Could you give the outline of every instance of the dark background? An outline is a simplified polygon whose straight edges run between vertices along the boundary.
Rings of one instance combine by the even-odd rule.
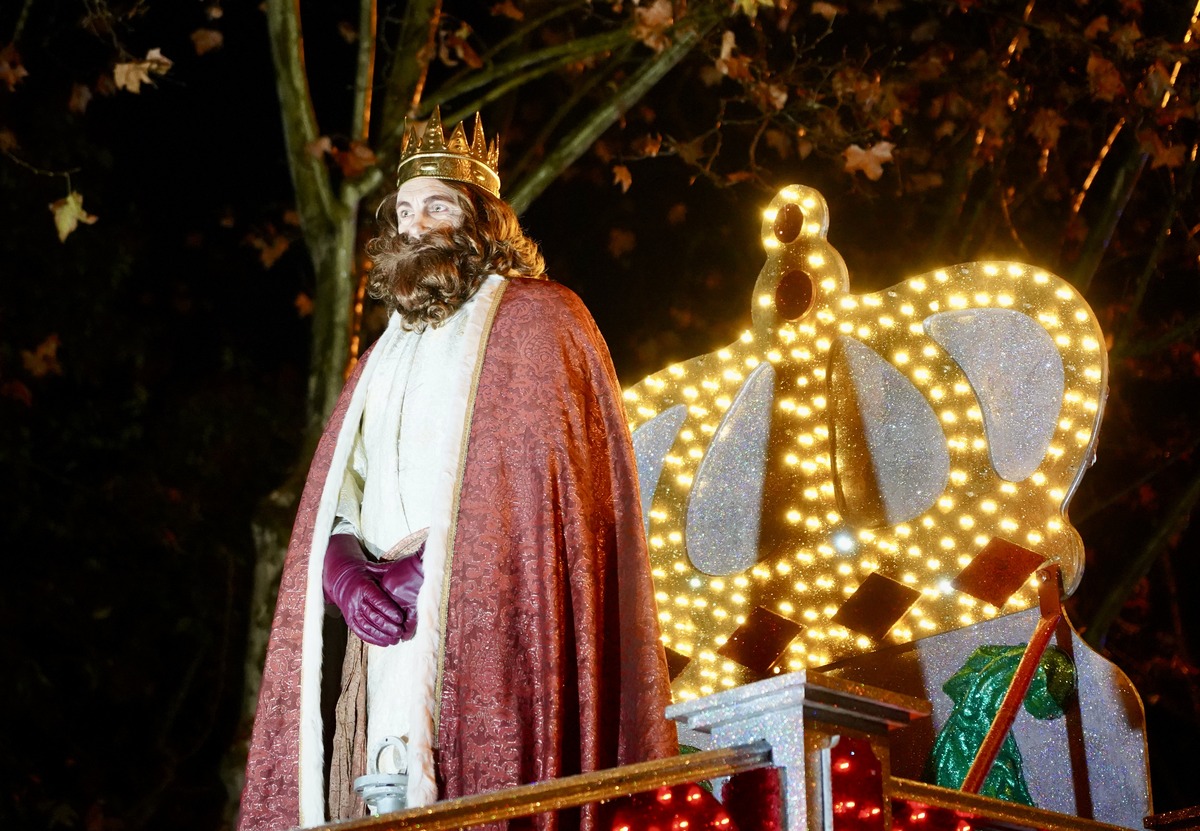
[[[20,47],[27,74],[12,91],[0,82],[0,125],[20,141],[0,158],[0,485],[7,495],[1,515],[0,686],[0,823],[6,828],[220,828],[227,802],[219,765],[236,734],[254,547],[251,518],[295,463],[303,428],[309,330],[303,302],[312,292],[311,272],[294,218],[263,12],[252,2],[228,2],[218,23],[225,46],[197,56],[189,35],[205,22],[201,3],[145,4],[116,35],[80,24],[95,3],[30,2]],[[834,208],[830,240],[847,259],[856,293],[877,290],[930,266],[912,254],[920,227],[897,194],[874,198],[833,159],[783,163],[757,181],[716,183],[669,156],[637,161],[628,193],[613,185],[610,167],[593,154],[568,171],[522,217],[529,234],[543,244],[550,274],[582,295],[608,340],[622,383],[732,341],[748,321],[750,289],[762,263],[757,214],[777,186],[802,180],[823,190]],[[1084,620],[1147,536],[1165,526],[1168,495],[1191,481],[1199,361],[1191,334],[1161,354],[1117,366],[1099,457],[1071,508],[1088,548],[1088,574],[1070,609]],[[1188,644],[1197,626],[1195,538],[1184,524],[1147,579],[1139,581],[1105,647],[1141,688],[1147,709],[1157,809],[1167,810],[1197,803],[1200,694]],[[341,10],[306,9],[319,118],[337,123],[349,49],[332,31]],[[135,56],[157,46],[176,64],[141,93],[96,94],[82,115],[65,106],[73,82],[94,85],[112,67],[115,36]],[[684,125],[715,117],[716,105],[682,74],[670,77],[628,121],[644,125],[654,115]],[[71,190],[84,194],[84,208],[99,218],[59,243],[48,206]],[[1197,303],[1195,272],[1167,275],[1148,303],[1166,316]],[[516,145],[558,94],[547,88],[506,111]],[[1136,211],[1170,197],[1150,180],[1125,219],[1135,237],[1158,219]],[[1129,283],[1118,278],[1089,296],[1105,324],[1119,309]],[[0,44],[12,32],[23,6],[0,8]],[[54,360],[30,364],[25,357],[56,337]],[[268,267],[260,252],[274,243],[282,252]],[[1114,259],[1137,257],[1133,247],[1114,251]]]

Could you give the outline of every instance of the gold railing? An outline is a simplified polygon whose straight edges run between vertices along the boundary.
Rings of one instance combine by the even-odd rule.
[[[1021,831],[1036,829],[1043,831],[1130,831],[1123,827],[978,795],[894,777],[886,785],[886,795],[892,799],[901,799],[930,807],[947,809],[980,818],[970,824],[977,829],[1014,829]]]
[[[771,765],[771,750],[766,741],[759,741],[744,745],[705,751],[566,777],[554,780],[440,802],[434,805],[320,827],[340,831],[416,831],[443,831],[574,807],[674,785],[729,775]]]
[[[730,775],[771,765],[771,749],[765,741],[706,751],[625,766],[436,803],[431,806],[318,827],[318,831],[445,831],[580,806],[664,787]],[[977,829],[993,828],[1029,831],[1129,831],[1121,827],[895,777],[886,786],[886,796],[971,815]]]

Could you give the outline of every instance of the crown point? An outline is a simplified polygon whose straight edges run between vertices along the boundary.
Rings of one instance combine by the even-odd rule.
[[[471,149],[472,154],[478,158],[484,158],[487,153],[487,144],[484,132],[480,113],[476,112]]]
[[[415,152],[418,146],[418,139],[415,124],[409,121],[406,116],[405,122],[406,122],[401,144],[401,155],[404,156],[411,152]]]
[[[471,151],[466,139],[465,130],[461,121],[454,129],[448,144],[448,148],[450,152],[461,154],[467,154]]]
[[[435,107],[426,124],[421,139],[420,150],[426,152],[443,150],[445,146],[445,139],[440,111],[440,107]]]

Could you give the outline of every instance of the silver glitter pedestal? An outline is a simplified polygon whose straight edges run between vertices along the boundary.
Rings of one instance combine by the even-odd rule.
[[[710,748],[733,746],[763,740],[771,745],[773,765],[781,769],[787,824],[790,831],[832,829],[830,749],[840,734],[868,737],[883,769],[884,782],[889,774],[887,732],[930,714],[929,702],[810,671],[798,671],[668,707],[666,714],[684,730],[711,736]],[[891,827],[889,815],[883,827]]]

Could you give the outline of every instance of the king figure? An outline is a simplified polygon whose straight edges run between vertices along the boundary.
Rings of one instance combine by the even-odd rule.
[[[370,293],[392,312],[386,330],[356,366],[334,410],[311,465],[283,572],[253,734],[239,828],[283,830],[365,815],[352,784],[371,761],[406,772],[408,807],[665,756],[676,751],[675,729],[664,718],[669,692],[646,550],[633,454],[615,373],[604,342],[579,298],[544,277],[542,256],[499,196],[498,144],[487,144],[477,115],[471,142],[460,123],[447,141],[436,111],[420,137],[410,127],[403,144],[396,192],[385,200],[382,234],[370,243]],[[597,827],[593,805],[577,814],[536,817],[540,830]],[[330,633],[329,616],[346,621],[346,649]],[[398,746],[404,759],[385,758]]]

